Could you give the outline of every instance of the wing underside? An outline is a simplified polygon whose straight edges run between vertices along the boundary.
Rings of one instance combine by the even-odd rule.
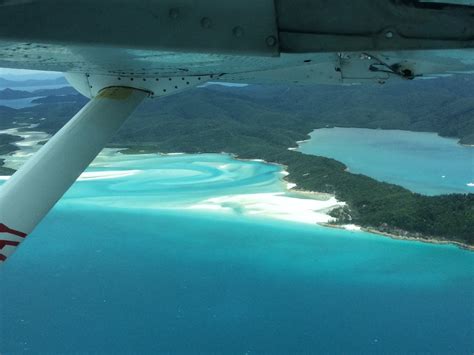
[[[191,0],[116,0],[112,1],[78,0],[71,2],[56,0],[11,0],[0,2],[0,67],[48,70],[84,74],[120,77],[149,78],[210,75],[216,76],[227,75],[227,80],[251,80],[260,76],[248,74],[263,72],[261,76],[266,81],[270,80],[269,71],[298,67],[309,63],[320,66],[308,74],[315,81],[318,76],[324,82],[350,78],[361,64],[366,72],[383,64],[403,66],[403,60],[408,61],[411,76],[431,73],[435,70],[474,71],[474,8],[458,1],[454,4],[410,0],[396,1],[364,0],[353,2],[342,0],[327,1],[321,0],[241,0],[237,1]],[[379,69],[378,75],[368,75],[378,80],[384,77]],[[342,69],[342,75],[334,75],[334,69]],[[320,75],[330,69],[330,75]],[[349,72],[344,78],[344,68]],[[274,77],[282,78],[281,72]]]

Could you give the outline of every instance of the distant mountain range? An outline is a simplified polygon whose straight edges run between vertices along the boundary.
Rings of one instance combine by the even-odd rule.
[[[211,121],[223,129],[228,125],[234,126],[236,122],[243,123],[249,128],[256,121],[260,122],[270,112],[277,114],[280,119],[273,122],[283,124],[283,120],[290,126],[296,124],[307,127],[308,131],[317,128],[334,126],[368,128],[395,129],[436,132],[443,136],[459,138],[461,143],[470,145],[474,144],[474,101],[471,96],[474,91],[474,75],[388,84],[381,86],[370,85],[358,86],[333,86],[325,85],[303,86],[268,85],[264,86],[254,85],[239,88],[214,85],[191,90],[178,94],[148,101],[141,107],[133,117],[139,117],[140,122],[133,118],[127,121],[125,128],[119,132],[116,139],[130,137],[129,131],[133,131],[133,142],[147,142],[156,140],[151,133],[160,128],[160,122],[171,116],[175,125],[180,125],[176,118],[193,118],[192,121],[182,122],[190,126],[202,124],[203,120]],[[54,109],[63,112],[72,112],[88,100],[70,86],[57,89],[38,90],[31,92],[8,89],[0,90],[0,99],[12,99],[45,96],[34,103],[68,103],[62,107],[40,105],[33,110],[47,117],[47,112]],[[71,116],[66,114],[59,117],[50,117],[46,128],[52,133],[59,129]]]
[[[0,89],[5,88],[18,88],[31,87],[46,86],[65,85],[69,85],[67,81],[64,77],[60,77],[53,79],[39,79],[17,80],[11,80],[3,78],[0,78]]]
[[[73,88],[69,86],[64,87],[55,89],[43,89],[31,91],[17,90],[12,89],[8,88],[0,90],[0,99],[7,100],[19,99],[36,97],[43,96],[54,96],[73,95],[77,95],[77,91]]]

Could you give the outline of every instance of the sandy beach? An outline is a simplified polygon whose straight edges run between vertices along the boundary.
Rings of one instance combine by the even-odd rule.
[[[85,172],[81,174],[77,181],[85,181],[94,180],[111,179],[120,178],[135,175],[141,172],[139,171],[141,170],[126,170],[122,171],[117,171],[95,172]]]
[[[329,223],[335,219],[327,214],[330,210],[344,205],[344,203],[337,201],[334,197],[322,200],[299,198],[288,196],[283,192],[281,193],[241,194],[224,196],[208,199],[189,207],[189,209],[195,209],[228,212],[236,213],[248,216],[264,217],[309,224],[324,223]]]
[[[248,193],[225,195],[196,202],[191,200],[187,203],[180,202],[172,207],[169,204],[166,208],[179,208],[194,210],[212,211],[223,213],[234,213],[252,217],[269,218],[308,224],[315,224],[330,223],[335,219],[327,214],[333,209],[346,204],[336,200],[334,196],[323,194],[303,192],[296,190],[297,185],[284,179],[289,175],[284,166],[275,164],[281,169],[280,173],[281,191],[269,193]],[[17,128],[4,131],[4,133],[21,136],[24,140],[16,144],[19,150],[10,155],[2,157],[5,161],[7,167],[18,168],[35,152],[41,147],[38,143],[50,137],[46,133],[31,131],[19,132]],[[115,179],[134,176],[144,172],[140,170],[119,170],[115,169],[108,171],[87,171],[80,175],[78,181],[84,182],[96,180]],[[105,148],[91,164],[93,168],[108,167],[114,168],[114,162],[130,159],[131,155],[124,155],[119,152],[123,149],[115,148]],[[240,159],[234,155],[227,154],[237,160],[271,164],[259,159]],[[183,152],[160,154],[165,157],[184,156]],[[215,166],[224,173],[229,168],[227,164],[219,164]],[[156,203],[148,206],[140,206],[140,208],[165,208]],[[0,176],[0,180],[7,180],[9,176]]]

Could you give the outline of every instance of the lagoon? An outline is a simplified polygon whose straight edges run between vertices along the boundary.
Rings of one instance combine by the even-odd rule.
[[[300,143],[298,150],[306,154],[318,155],[335,159],[346,164],[350,172],[367,175],[378,180],[400,185],[412,191],[428,195],[436,195],[454,193],[474,193],[474,147],[460,146],[455,139],[443,138],[434,133],[402,131],[398,130],[380,130],[353,128],[326,128],[313,131],[309,140]]]

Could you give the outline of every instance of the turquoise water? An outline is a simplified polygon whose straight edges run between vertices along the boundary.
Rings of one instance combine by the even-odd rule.
[[[443,138],[434,133],[413,132],[394,130],[381,130],[346,128],[316,129],[311,135],[310,140],[300,144],[299,151],[308,154],[313,154],[333,158],[346,164],[351,172],[364,174],[379,180],[401,185],[415,192],[430,195],[453,193],[474,193],[474,186],[467,186],[474,183],[474,148],[459,145],[455,139]]]
[[[236,206],[229,212],[189,209],[204,198],[233,194],[274,193],[283,189],[279,167],[256,162],[240,162],[223,155],[165,157],[143,156],[105,158],[89,171],[117,173],[115,178],[79,181],[0,271],[1,298],[0,347],[3,353],[155,353],[159,352],[268,353],[322,352],[339,353],[377,353],[426,352],[448,354],[470,354],[474,349],[474,254],[455,247],[394,240],[365,233],[357,233],[246,215]],[[135,175],[116,177],[125,170]]]

